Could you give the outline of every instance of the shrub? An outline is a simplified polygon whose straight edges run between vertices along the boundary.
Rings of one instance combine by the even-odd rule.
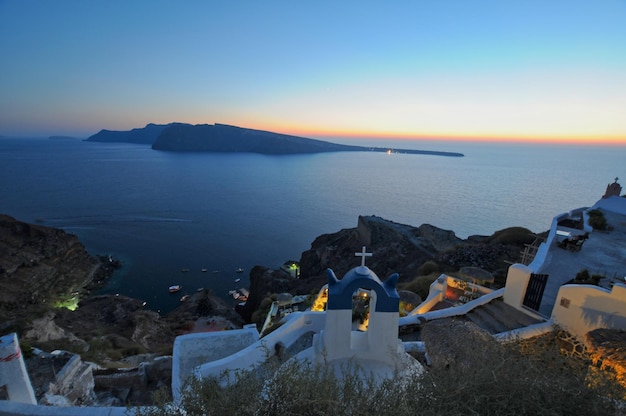
[[[598,285],[601,279],[605,277],[605,276],[599,274],[595,274],[591,275],[587,269],[583,269],[577,273],[572,283],[579,284],[585,284]]]
[[[576,414],[596,415],[617,414],[616,404],[605,397],[623,398],[623,390],[610,377],[608,373],[601,374],[600,379],[595,385],[589,382],[590,368],[584,360],[561,354],[555,334],[534,340],[500,344],[491,337],[477,337],[462,331],[454,337],[458,342],[450,346],[454,353],[453,360],[446,365],[433,366],[427,374],[423,385],[420,415],[455,414],[478,414],[501,415],[536,414],[549,415]],[[462,348],[471,342],[472,348]]]
[[[535,238],[534,234],[529,230],[525,228],[521,227],[510,227],[505,229],[497,231],[489,238],[489,244],[501,244],[523,246],[524,244],[528,244],[532,243]]]
[[[19,343],[20,349],[25,360],[26,359],[31,358],[33,355],[33,347],[25,341],[19,341]]]
[[[585,281],[590,279],[590,275],[588,270],[586,269],[582,269],[581,271],[576,274],[575,279],[577,281]]]
[[[163,390],[159,393],[156,407],[139,409],[137,414],[145,416],[184,415],[347,415],[460,415],[464,414],[503,415],[537,414],[546,415],[578,414],[583,415],[618,415],[617,403],[606,398],[623,399],[623,391],[603,374],[591,371],[584,361],[561,355],[556,338],[552,335],[535,342],[516,342],[504,346],[489,336],[474,335],[463,331],[450,338],[458,341],[453,347],[453,359],[434,364],[422,377],[408,380],[393,378],[378,384],[372,377],[362,376],[364,370],[352,365],[344,368],[340,379],[331,367],[291,361],[277,371],[280,362],[274,358],[265,367],[252,371],[241,371],[233,374],[234,383],[229,387],[221,387],[229,375],[203,380],[190,379],[187,384],[179,407],[172,405]]]
[[[440,268],[439,264],[434,261],[430,260],[432,261],[427,261],[422,264],[418,270],[418,275],[427,275],[431,274],[438,273],[440,272]]]
[[[608,225],[605,217],[604,216],[603,212],[597,209],[587,211],[589,218],[588,223],[596,230],[606,230]]]
[[[308,362],[288,361],[285,366],[278,368],[279,363],[276,359],[260,371],[241,371],[234,374],[235,382],[229,387],[222,387],[222,383],[229,377],[225,374],[218,378],[202,380],[190,379],[186,384],[180,406],[174,406],[168,399],[163,389],[156,396],[157,407],[137,409],[137,414],[141,416],[190,415],[253,415],[257,416],[302,415],[392,415],[399,416],[416,414],[419,383],[400,383],[393,379],[378,382],[363,369],[349,363],[339,370],[339,378],[332,367],[312,364]]]
[[[422,299],[426,299],[429,293],[430,286],[439,276],[438,272],[430,275],[420,276],[409,282],[399,285],[399,289],[407,290],[418,294]]]

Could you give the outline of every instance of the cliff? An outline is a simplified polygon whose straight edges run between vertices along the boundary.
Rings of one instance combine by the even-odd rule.
[[[14,331],[24,340],[43,349],[64,349],[82,354],[92,361],[112,363],[127,356],[145,353],[168,353],[176,335],[203,329],[196,327],[200,318],[215,316],[226,318],[227,325],[239,326],[245,321],[253,321],[265,299],[274,294],[285,292],[304,294],[319,290],[327,281],[326,268],[332,268],[337,276],[342,276],[350,269],[358,265],[360,260],[353,255],[365,245],[374,256],[367,258],[367,265],[383,279],[394,273],[399,273],[401,285],[409,285],[415,278],[434,272],[453,272],[467,266],[480,267],[503,279],[509,262],[517,261],[522,247],[534,239],[529,230],[514,228],[500,231],[491,236],[472,236],[465,240],[458,238],[453,232],[425,224],[418,227],[395,223],[376,216],[359,216],[356,227],[318,236],[300,258],[300,276],[297,280],[285,271],[256,266],[250,272],[250,295],[247,302],[237,309],[241,317],[233,313],[230,305],[207,290],[193,294],[190,299],[165,317],[144,308],[139,300],[118,296],[89,296],[90,289],[104,283],[114,268],[109,259],[90,255],[76,237],[61,230],[21,222],[7,216],[0,216],[0,282],[4,290],[0,293],[0,329],[3,333]],[[71,311],[68,306],[79,307]]]
[[[3,289],[0,293],[0,333],[17,332],[22,342],[47,350],[61,349],[81,354],[89,360],[116,366],[116,362],[126,357],[146,353],[170,353],[175,336],[190,331],[199,317],[215,315],[225,317],[234,325],[241,324],[240,319],[224,301],[207,290],[196,293],[180,307],[165,317],[144,308],[142,301],[122,296],[91,296],[91,291],[105,284],[117,265],[114,260],[89,254],[78,238],[59,229],[25,223],[5,215],[0,215],[0,283]]]
[[[4,290],[0,293],[0,333],[17,332],[22,342],[25,356],[29,355],[28,344],[49,351],[59,349],[78,354],[86,361],[99,363],[107,367],[107,371],[94,373],[95,385],[109,393],[105,400],[119,400],[123,403],[150,404],[149,392],[168,382],[170,368],[167,360],[159,360],[154,357],[170,354],[175,336],[195,331],[218,330],[240,327],[243,321],[256,321],[261,318],[266,300],[274,294],[289,292],[296,294],[316,293],[327,281],[326,268],[332,268],[339,277],[360,263],[360,259],[354,256],[365,245],[374,256],[367,258],[367,265],[384,280],[392,273],[399,273],[404,284],[435,269],[442,272],[453,271],[465,266],[479,266],[491,272],[505,273],[507,262],[517,260],[521,247],[533,238],[528,230],[515,228],[500,231],[491,236],[473,236],[465,240],[459,239],[453,232],[425,224],[418,227],[396,223],[374,216],[359,216],[356,227],[318,236],[300,258],[300,278],[296,279],[284,271],[255,266],[250,273],[250,295],[247,302],[237,308],[241,318],[233,312],[231,304],[205,290],[195,293],[176,310],[164,317],[145,308],[142,301],[122,296],[89,296],[90,289],[102,285],[113,270],[115,264],[108,259],[90,255],[75,236],[58,229],[24,223],[0,214],[0,282]],[[35,382],[44,392],[56,375],[55,370],[43,371],[42,363],[34,357],[27,361]],[[412,291],[398,290],[402,299],[410,299],[414,305],[420,302]],[[142,365],[150,361],[152,379],[141,373]],[[71,300],[79,308],[72,310],[67,308]],[[117,397],[120,391],[128,393],[124,398]],[[127,368],[118,373],[116,367]]]
[[[354,256],[356,252],[360,252],[363,246],[373,255],[367,258],[366,265],[384,280],[393,273],[399,273],[399,288],[410,285],[412,281],[422,275],[447,272],[452,273],[469,266],[483,268],[496,276],[496,284],[503,284],[509,262],[519,261],[521,249],[535,238],[529,230],[516,227],[499,231],[490,236],[472,236],[464,240],[457,237],[453,231],[445,230],[426,224],[417,227],[397,223],[375,216],[359,216],[356,228],[343,229],[335,233],[321,235],[314,240],[310,249],[302,253],[300,260],[300,274],[298,279],[294,279],[286,272],[258,266],[250,272],[250,295],[245,305],[238,306],[237,310],[246,321],[255,321],[258,310],[269,296],[280,293],[305,294],[317,291],[328,281],[326,269],[331,268],[338,277],[360,264],[360,258]]]
[[[21,222],[5,215],[0,215],[0,280],[2,287],[0,294],[0,311],[6,322],[20,315],[20,311],[30,308],[43,308],[65,303],[75,296],[84,295],[89,288],[98,282],[102,282],[113,270],[113,265],[106,260],[88,254],[76,236],[67,233],[62,230]]]
[[[86,141],[99,142],[121,142],[152,145],[163,130],[170,126],[174,125],[179,123],[162,124],[162,125],[151,123],[142,128],[136,128],[129,131],[115,131],[103,129],[99,132],[86,139]]]

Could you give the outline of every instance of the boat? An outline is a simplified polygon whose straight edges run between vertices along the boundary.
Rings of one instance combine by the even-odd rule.
[[[238,282],[242,279],[238,278],[233,281]]]
[[[185,295],[180,298],[180,302],[184,302],[189,299],[190,295]]]
[[[239,268],[238,268],[234,271],[237,273],[242,273],[244,270],[245,269]]]
[[[182,288],[182,286],[180,285],[174,285],[170,286],[169,289],[168,289],[170,293],[175,293],[181,290]]]
[[[189,272],[189,269],[187,268],[183,268],[182,267],[181,272]]]
[[[246,302],[248,298],[249,294],[249,292],[244,288],[240,288],[242,289],[235,290],[231,290],[227,293],[234,298],[233,299],[237,300],[241,302]]]
[[[209,270],[206,268],[202,268],[201,270],[202,272],[206,272]]]

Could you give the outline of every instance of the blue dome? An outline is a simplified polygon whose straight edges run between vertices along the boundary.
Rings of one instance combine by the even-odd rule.
[[[337,279],[333,271],[328,269],[329,280],[328,283],[328,297],[327,310],[341,310],[352,309],[352,297],[354,292],[360,288],[375,291],[377,294],[375,312],[398,312],[399,308],[399,297],[396,287],[399,275],[397,273],[392,275],[383,283],[374,272],[363,264],[348,271],[341,280]]]

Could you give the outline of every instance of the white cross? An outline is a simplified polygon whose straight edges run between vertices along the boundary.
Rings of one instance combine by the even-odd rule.
[[[366,248],[364,245],[362,248],[362,252],[359,252],[355,253],[355,256],[361,257],[361,266],[364,267],[365,265],[365,258],[367,257],[371,257],[372,255],[372,253],[368,253],[366,252]]]

